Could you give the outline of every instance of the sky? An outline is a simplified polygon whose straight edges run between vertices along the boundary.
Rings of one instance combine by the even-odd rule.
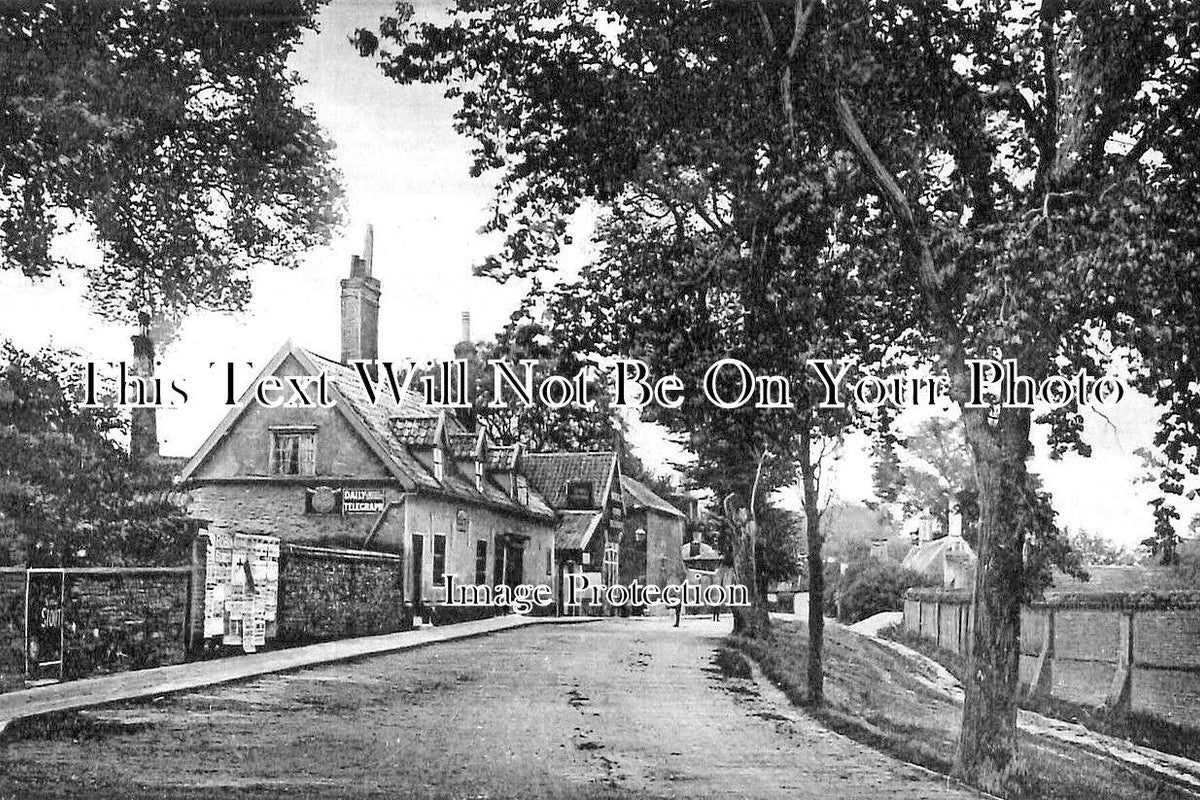
[[[350,255],[359,253],[366,224],[374,225],[374,274],[382,281],[380,355],[394,359],[448,358],[459,335],[460,313],[471,312],[474,339],[488,339],[504,325],[525,291],[519,281],[503,285],[472,275],[471,268],[494,244],[478,233],[488,214],[492,184],[469,176],[469,143],[452,130],[453,104],[438,86],[400,86],[387,79],[346,41],[357,27],[372,27],[392,6],[391,0],[332,0],[319,17],[320,30],[305,37],[291,64],[306,81],[299,94],[337,145],[336,162],[344,177],[348,225],[328,247],[313,251],[295,272],[266,268],[254,271],[254,299],[245,314],[196,313],[184,322],[176,339],[162,355],[161,376],[182,376],[193,391],[187,405],[159,412],[159,429],[163,454],[190,456],[225,413],[217,383],[206,381],[210,362],[240,361],[262,366],[287,339],[327,356],[339,355],[339,280],[348,274]],[[1094,457],[1048,461],[1043,441],[1031,465],[1042,474],[1064,524],[1092,530],[1130,547],[1151,533],[1150,487],[1135,485],[1140,463],[1133,450],[1150,443],[1155,417],[1148,399],[1133,397],[1102,417],[1089,414],[1086,431],[1094,448]],[[56,277],[37,283],[0,270],[0,335],[28,349],[48,346],[76,349],[97,362],[129,358],[131,330],[96,316],[79,276]],[[852,436],[835,471],[837,500],[860,501],[871,496],[867,440]],[[628,441],[652,467],[661,470],[687,456],[652,427],[634,421]],[[566,271],[590,257],[591,246],[585,229],[565,257]],[[440,15],[440,2],[416,2],[418,15]],[[86,240],[63,243],[77,254],[89,249]],[[798,492],[783,492],[784,504],[799,508]],[[916,425],[920,415],[910,414],[901,419],[902,428]]]

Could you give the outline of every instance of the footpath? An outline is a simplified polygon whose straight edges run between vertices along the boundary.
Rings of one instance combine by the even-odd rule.
[[[527,617],[508,615],[438,627],[427,627],[408,631],[320,643],[252,654],[233,656],[126,672],[42,686],[0,694],[0,733],[15,720],[147,697],[154,697],[262,675],[416,648],[431,644],[464,639],[510,629],[542,624],[575,624],[592,621],[589,617]]]

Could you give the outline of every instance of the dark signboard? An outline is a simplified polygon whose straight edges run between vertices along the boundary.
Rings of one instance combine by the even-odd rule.
[[[26,612],[26,640],[27,678],[32,681],[61,680],[63,672],[64,573],[60,570],[30,570],[28,574]]]

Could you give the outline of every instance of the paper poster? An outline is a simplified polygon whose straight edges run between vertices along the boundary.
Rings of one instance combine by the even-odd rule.
[[[220,636],[223,644],[242,647],[248,652],[265,645],[268,638],[273,636],[276,630],[280,542],[272,537],[238,534],[217,533],[209,537],[206,559],[206,577],[204,611],[204,634],[207,638]]]

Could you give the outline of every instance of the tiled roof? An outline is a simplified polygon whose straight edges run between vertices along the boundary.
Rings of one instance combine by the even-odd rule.
[[[488,448],[487,454],[488,468],[495,471],[514,471],[517,467],[517,458],[519,451],[516,445],[504,446],[497,446],[493,445]]]
[[[521,504],[488,477],[477,487],[474,466],[460,462],[473,461],[480,446],[486,449],[485,460],[493,470],[514,470],[520,448],[488,448],[483,434],[469,434],[457,418],[441,409],[425,404],[422,396],[412,391],[402,391],[397,399],[390,390],[381,391],[372,399],[355,368],[297,347],[288,341],[276,354],[262,372],[275,372],[290,358],[311,374],[323,371],[338,397],[338,406],[358,433],[406,489],[427,492],[487,506],[502,512],[532,516],[549,522],[558,519],[554,507],[541,494],[532,480],[527,504]],[[231,410],[184,467],[180,477],[189,481],[218,444],[234,427],[248,406],[250,394],[248,389],[239,405]],[[432,468],[416,456],[415,449],[434,445],[440,441],[454,453],[442,478],[435,478]]]
[[[399,471],[419,487],[430,489],[442,488],[433,476],[391,431],[391,418],[401,416],[430,416],[430,411],[421,401],[420,396],[412,392],[402,393],[398,403],[390,391],[379,394],[372,403],[355,369],[306,350],[300,350],[322,369],[351,407],[352,411],[364,422],[378,443],[387,453]]]
[[[427,448],[436,445],[440,419],[436,416],[399,416],[390,419],[391,434],[406,446]]]
[[[555,544],[556,549],[585,549],[603,516],[603,512],[593,511],[563,511],[561,515],[561,521],[556,533]]]
[[[627,476],[622,476],[621,481],[625,504],[629,508],[649,508],[664,514],[681,518],[686,518],[684,514],[640,482]]]
[[[615,473],[616,465],[616,455],[613,451],[588,453],[543,453],[521,454],[518,469],[528,477],[531,485],[555,508],[565,505],[567,497],[567,483],[573,481],[591,481],[593,488],[594,506],[600,508],[610,489],[610,480]]]
[[[942,579],[944,558],[947,553],[958,552],[968,553],[973,559],[974,555],[968,544],[960,537],[948,536],[920,544],[909,550],[902,563],[902,567],[932,578]]]
[[[322,369],[390,458],[396,468],[420,488],[447,493],[468,502],[484,503],[518,513],[528,513],[551,520],[556,512],[536,493],[531,491],[528,505],[522,506],[489,481],[485,481],[483,489],[477,489],[473,473],[468,479],[449,469],[439,482],[408,447],[431,446],[439,420],[444,420],[444,431],[451,442],[463,434],[470,436],[453,415],[443,415],[423,403],[421,396],[413,392],[402,393],[398,404],[389,390],[378,395],[372,404],[354,368],[307,351],[302,351]]]
[[[451,445],[455,459],[463,460],[474,460],[480,446],[480,438],[478,434],[466,433],[459,433],[449,436]]]
[[[718,551],[709,544],[702,542],[690,542],[684,544],[681,549],[682,558],[686,561],[690,560],[705,561],[720,560],[722,557]]]

